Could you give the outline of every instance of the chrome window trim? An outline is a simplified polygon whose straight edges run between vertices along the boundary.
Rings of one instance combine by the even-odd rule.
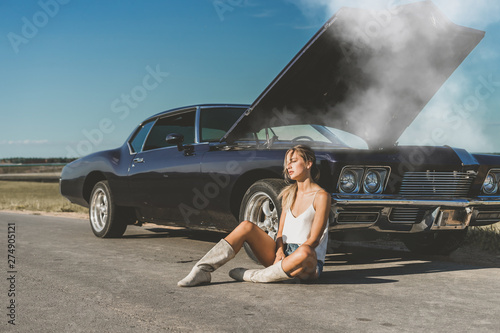
[[[138,125],[133,133],[127,141],[127,145],[129,153],[131,156],[136,154],[140,152],[134,152],[131,146],[130,141],[132,140],[134,133],[135,135],[138,129],[146,123],[152,121],[156,123],[159,119],[162,119],[166,117],[174,116],[191,111],[196,112],[195,119],[195,140],[194,144],[205,143],[209,142],[201,142],[201,130],[200,126],[201,112],[202,109],[215,108],[240,108],[246,111],[249,107],[249,105],[239,104],[223,104],[219,105],[215,104],[205,104],[203,105],[193,105],[184,107],[177,109],[169,110],[161,112],[146,119]],[[141,148],[141,152],[142,152],[145,143],[150,133],[148,135],[145,139]],[[152,127],[156,126],[154,123]]]
[[[143,151],[144,145],[150,133],[152,128],[154,127],[156,122],[157,122],[158,118],[154,119],[155,118],[151,119],[151,118],[142,122],[136,129],[133,133],[130,138],[127,142],[127,144],[129,151],[129,155],[134,155],[139,153]],[[150,122],[154,123],[153,124],[149,130],[142,144],[140,152],[134,152],[131,145],[131,141],[133,141],[138,133],[143,127],[146,124]]]
[[[201,107],[199,106],[197,107],[196,107],[195,126],[195,142],[193,143],[200,143],[201,133],[200,123],[201,113]]]
[[[148,134],[148,135],[144,141],[143,146],[140,152],[144,152],[143,148],[145,143],[148,139],[151,132],[151,131],[159,120],[171,117],[190,112],[197,112],[197,111],[199,107],[189,107],[189,108],[178,110],[161,115],[160,115],[156,118],[154,122],[155,122],[151,128]],[[148,150],[148,151],[152,151],[164,148],[170,148],[168,147],[159,147],[161,148],[157,148]],[[195,144],[196,142],[196,113],[195,115]]]

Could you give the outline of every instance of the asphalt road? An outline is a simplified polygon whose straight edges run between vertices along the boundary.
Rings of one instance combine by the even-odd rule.
[[[175,284],[188,273],[194,263],[224,235],[220,233],[129,227],[123,239],[99,239],[93,235],[86,220],[4,213],[0,213],[0,265],[3,276],[0,280],[1,320],[0,331],[25,332],[161,332],[165,331],[236,332],[304,332],[317,331],[340,332],[498,332],[500,325],[500,268],[466,265],[434,258],[414,258],[408,252],[360,248],[328,255],[324,274],[318,282],[309,284],[258,284],[234,282],[227,274],[232,267],[257,267],[243,252],[213,274],[213,283],[207,287],[179,288]],[[9,268],[8,236],[15,239],[15,265]],[[9,324],[14,314],[15,325]]]

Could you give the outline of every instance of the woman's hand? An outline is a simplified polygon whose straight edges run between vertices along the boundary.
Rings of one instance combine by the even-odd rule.
[[[285,257],[285,255],[282,247],[278,247],[276,254],[276,257],[273,264],[274,264],[284,259]]]

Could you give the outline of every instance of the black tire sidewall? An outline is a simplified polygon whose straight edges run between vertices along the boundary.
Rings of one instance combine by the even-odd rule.
[[[90,222],[91,228],[93,232],[97,237],[106,238],[114,237],[118,237],[122,236],[127,226],[126,224],[122,224],[117,219],[117,209],[115,205],[111,190],[107,181],[99,181],[94,187],[92,191],[90,199],[91,205],[96,191],[100,189],[104,192],[107,198],[108,202],[108,213],[103,230],[99,231],[95,230],[93,225],[91,221]],[[92,211],[89,206],[89,221],[91,218]]]
[[[245,216],[246,206],[250,198],[257,192],[264,192],[270,197],[278,212],[278,225],[281,214],[282,207],[281,202],[278,198],[278,196],[281,191],[286,184],[283,180],[275,179],[264,179],[256,182],[247,190],[244,196],[240,207],[239,218],[240,222],[245,220]],[[250,258],[255,262],[259,264],[260,263],[252,251],[249,245],[245,241],[244,246],[245,251]],[[275,227],[277,231],[279,225]],[[255,223],[255,221],[251,221],[249,222]]]
[[[278,199],[279,194],[283,188],[286,184],[283,180],[275,179],[264,179],[256,182],[247,190],[242,200],[239,212],[239,222],[245,220],[245,216],[246,206],[250,198],[257,192],[264,192],[270,197],[278,212],[278,222],[281,215],[282,206],[281,204],[281,200]]]

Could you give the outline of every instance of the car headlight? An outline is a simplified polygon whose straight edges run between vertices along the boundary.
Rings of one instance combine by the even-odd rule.
[[[380,173],[374,170],[368,170],[365,175],[363,182],[363,190],[367,193],[373,194],[378,193],[381,188],[381,177]]]
[[[484,181],[482,189],[485,194],[493,194],[497,192],[498,186],[497,177],[495,173],[489,173]]]
[[[353,194],[359,193],[372,194],[378,194],[382,193],[388,180],[390,173],[390,167],[380,166],[345,166],[342,170],[338,179],[337,188],[340,193]]]
[[[348,193],[356,193],[359,187],[359,180],[358,173],[353,170],[348,169],[343,171],[340,177],[339,183],[339,187],[341,191],[341,192]]]

